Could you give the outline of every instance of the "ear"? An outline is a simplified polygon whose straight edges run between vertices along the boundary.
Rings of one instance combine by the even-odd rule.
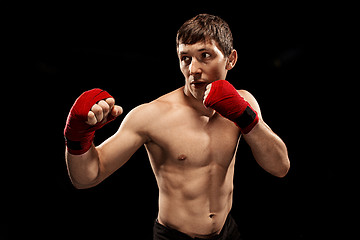
[[[230,54],[228,58],[226,66],[226,70],[231,70],[235,65],[237,61],[238,56],[237,55],[237,51],[234,49],[233,49]]]

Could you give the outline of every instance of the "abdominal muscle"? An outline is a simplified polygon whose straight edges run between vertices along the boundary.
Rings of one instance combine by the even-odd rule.
[[[159,187],[159,211],[158,220],[160,224],[175,229],[192,237],[200,237],[204,238],[219,234],[226,220],[228,214],[232,207],[233,187],[234,159],[227,170],[215,163],[201,168],[181,170],[177,169],[164,169],[158,173],[157,179]]]

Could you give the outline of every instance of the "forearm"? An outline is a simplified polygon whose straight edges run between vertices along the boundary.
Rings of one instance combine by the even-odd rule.
[[[75,187],[80,189],[84,188],[88,188],[97,185],[99,181],[100,164],[99,155],[96,149],[92,143],[91,147],[86,153],[79,155],[75,155],[71,154],[66,150],[65,154],[67,167],[70,178],[72,182]]]
[[[280,177],[284,177],[287,173],[289,169],[290,165],[288,157],[287,149],[285,143],[267,126],[265,122],[261,119],[257,125],[247,134],[244,134],[244,138],[249,145],[252,151],[254,157],[257,162],[263,169],[276,176]]]
[[[204,96],[204,106],[212,108],[222,115],[224,117],[234,122],[240,129],[243,134],[245,139],[250,146],[256,160],[261,167],[275,176],[282,177],[286,175],[290,165],[285,144],[263,121],[262,118],[260,108],[255,98],[248,92],[244,90],[236,90],[230,83],[225,80],[218,80],[207,86]]]

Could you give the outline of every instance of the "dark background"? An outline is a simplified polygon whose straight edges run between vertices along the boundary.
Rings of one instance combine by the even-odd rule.
[[[234,47],[238,52],[239,58],[236,67],[228,73],[227,79],[237,88],[249,90],[258,101],[265,121],[287,144],[291,165],[290,171],[285,178],[279,179],[268,174],[257,165],[245,141],[241,139],[237,155],[234,184],[235,188],[232,213],[245,240],[266,239],[331,239],[343,234],[338,227],[341,218],[335,217],[342,205],[338,200],[342,193],[339,174],[337,143],[334,139],[337,128],[343,123],[336,121],[335,125],[326,117],[333,113],[338,103],[328,99],[342,90],[342,84],[332,80],[341,74],[343,61],[339,58],[344,46],[342,24],[339,20],[344,13],[335,6],[291,3],[287,5],[262,5],[228,4],[194,6],[191,2],[176,5],[171,2],[167,4],[127,4],[123,6],[88,5],[80,6],[57,5],[47,6],[23,6],[18,27],[14,28],[18,35],[17,43],[22,50],[21,55],[16,55],[16,66],[22,81],[10,82],[17,91],[18,101],[16,124],[22,126],[21,133],[14,134],[9,140],[14,143],[10,151],[16,155],[9,177],[11,198],[8,205],[11,209],[7,231],[11,240],[23,236],[32,236],[38,239],[68,238],[115,239],[151,239],[153,223],[157,215],[158,190],[144,146],[120,169],[98,186],[87,190],[75,190],[68,177],[64,157],[64,148],[63,130],[68,112],[76,98],[84,91],[97,87],[107,90],[126,113],[96,133],[95,143],[99,144],[116,132],[125,114],[140,104],[151,101],[164,94],[182,86],[184,79],[179,69],[175,46],[176,32],[183,22],[199,13],[208,13],[218,15],[228,22],[234,37]]]

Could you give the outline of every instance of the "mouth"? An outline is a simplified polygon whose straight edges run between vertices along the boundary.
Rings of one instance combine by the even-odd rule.
[[[194,88],[198,89],[206,87],[206,85],[209,83],[205,82],[191,82],[191,84]]]

